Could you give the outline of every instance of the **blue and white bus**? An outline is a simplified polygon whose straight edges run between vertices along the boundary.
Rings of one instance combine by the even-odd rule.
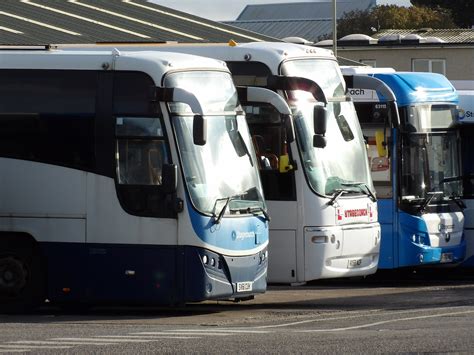
[[[461,138],[461,149],[463,172],[463,200],[465,204],[464,215],[465,219],[464,228],[464,232],[466,243],[466,259],[462,265],[468,267],[474,267],[474,159],[472,149],[472,140],[474,137],[474,82],[470,81],[454,81],[453,83],[457,90],[459,97],[459,110],[458,119]]]
[[[379,218],[382,228],[382,236],[379,268],[386,269],[461,262],[464,258],[466,245],[463,235],[463,205],[460,199],[462,195],[459,132],[455,126],[456,120],[458,97],[454,88],[444,76],[432,73],[413,73],[373,68],[349,67],[342,69],[353,97],[363,131],[367,138],[372,175],[379,200]],[[365,85],[370,80],[373,85]]]
[[[172,304],[213,299],[245,299],[266,291],[268,229],[268,217],[255,154],[244,113],[237,98],[237,92],[225,63],[212,59],[176,53],[100,51],[91,52],[44,50],[1,50],[0,56],[0,305],[26,305],[46,299],[52,302],[122,302]],[[259,98],[272,101],[275,93],[259,89]]]

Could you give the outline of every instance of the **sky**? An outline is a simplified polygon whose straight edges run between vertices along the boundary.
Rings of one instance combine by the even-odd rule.
[[[151,1],[160,5],[168,7],[212,20],[219,21],[228,21],[235,20],[246,5],[251,4],[282,3],[291,3],[292,0],[151,0]],[[392,4],[400,6],[410,6],[410,0],[380,0],[379,4]],[[295,2],[311,2],[311,0],[293,0]]]

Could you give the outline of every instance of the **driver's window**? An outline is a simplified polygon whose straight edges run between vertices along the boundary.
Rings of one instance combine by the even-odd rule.
[[[281,116],[273,106],[266,104],[254,104],[246,103],[244,107],[253,145],[256,153],[258,167],[264,190],[265,198],[269,200],[296,200],[296,191],[294,177],[294,169],[292,165],[293,160],[291,156],[290,146],[286,139],[286,128]]]
[[[155,117],[118,117],[116,120],[116,126],[117,146],[116,150],[117,168],[117,178],[119,184],[128,185],[162,185],[162,166],[168,163],[168,153],[166,150],[165,140],[160,119]]]

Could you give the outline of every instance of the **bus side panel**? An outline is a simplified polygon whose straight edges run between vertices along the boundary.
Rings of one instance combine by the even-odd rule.
[[[97,244],[87,245],[76,243],[42,243],[41,248],[47,262],[48,280],[48,299],[53,302],[61,303],[78,302],[89,302],[93,304],[121,302],[128,302],[134,304],[157,304],[170,305],[181,301],[182,288],[181,279],[177,277],[176,248],[172,247],[165,247]]]
[[[177,245],[177,220],[170,218],[160,218],[135,216],[127,213],[121,206],[117,196],[115,182],[113,179],[97,175],[89,174],[87,182],[87,243],[101,243],[151,245]]]
[[[171,305],[181,301],[180,296],[182,288],[176,273],[176,255],[177,251],[176,247],[156,246],[89,244],[87,249],[89,264],[87,281],[88,299],[94,302],[122,302]]]
[[[464,231],[464,235],[466,242],[466,258],[462,265],[469,267],[474,267],[474,199],[463,199],[464,203],[466,204],[467,208],[463,211],[465,219]]]
[[[304,262],[304,240],[297,241],[298,211],[298,203],[295,201],[267,201],[268,208],[271,218],[270,227],[269,244],[268,248],[269,256],[268,282],[288,282],[292,283],[296,282],[299,275],[301,279],[304,277],[304,264],[298,270],[297,257],[298,243],[300,243],[302,261]]]
[[[91,276],[87,272],[87,265],[85,249],[85,244],[81,243],[57,243],[48,242],[44,243],[40,243],[43,255],[46,262],[47,282],[47,298],[52,302],[71,302],[84,301],[86,294],[87,278]]]
[[[84,218],[86,206],[86,173],[78,170],[36,162],[17,159],[0,158],[2,169],[0,191],[2,197],[0,201],[0,215],[24,217],[50,217],[73,218]]]
[[[381,238],[380,255],[378,268],[383,269],[390,269],[398,266],[398,262],[396,259],[396,254],[398,254],[398,240],[394,234],[393,222],[394,218],[393,213],[393,203],[392,199],[378,199],[378,216],[381,227]]]
[[[296,256],[296,232],[293,230],[271,230],[269,245],[269,261],[268,278],[269,282],[277,283],[280,282],[285,283],[297,281],[296,274],[297,269]]]

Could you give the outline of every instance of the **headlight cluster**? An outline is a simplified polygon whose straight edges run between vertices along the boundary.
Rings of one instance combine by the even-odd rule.
[[[262,251],[259,254],[259,264],[261,264],[266,260],[268,259],[268,250],[266,249]]]
[[[222,267],[221,261],[215,256],[209,256],[205,254],[203,255],[202,256],[202,261],[204,265],[210,266],[216,268],[221,269]]]
[[[416,233],[412,235],[412,242],[416,244],[425,245],[429,245],[429,239],[427,235],[420,233]]]

